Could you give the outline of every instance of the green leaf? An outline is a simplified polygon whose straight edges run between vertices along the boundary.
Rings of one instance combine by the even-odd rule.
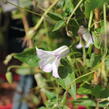
[[[66,13],[71,13],[73,10],[74,9],[73,0],[64,0],[64,7],[63,8]]]
[[[51,12],[47,14],[49,15],[48,16],[52,18],[52,19],[57,21],[62,20],[63,20],[63,18],[60,14],[52,12]]]
[[[12,73],[11,72],[7,72],[6,74],[6,78],[9,83],[11,84],[13,80]]]
[[[109,96],[109,92],[108,94],[109,90],[109,88],[105,88],[99,85],[93,86],[92,86],[89,84],[85,84],[85,85],[79,88],[78,90],[78,94],[87,95],[85,94],[91,95],[97,98],[105,98]]]
[[[54,27],[52,31],[56,31],[65,26],[65,22],[62,20],[61,20],[57,22]]]
[[[101,55],[98,55],[94,53],[92,53],[90,60],[89,67],[93,67],[97,65],[98,61],[99,63],[101,59]]]
[[[91,11],[92,11],[96,8],[101,8],[105,2],[109,2],[109,0],[86,0],[85,5],[85,13],[86,17],[89,17]]]
[[[92,95],[96,97],[97,98],[107,98],[109,95],[109,88],[105,88],[99,85],[96,85],[96,86],[92,88]]]
[[[73,101],[75,104],[85,106],[89,106],[87,107],[92,106],[96,106],[95,102],[94,101],[87,98],[83,99],[85,98],[79,98],[81,99],[77,99],[76,101]]]
[[[78,90],[78,94],[91,94],[91,90],[84,87],[80,87]]]
[[[15,55],[14,58],[15,58],[21,61],[22,62],[23,62],[31,66],[32,67],[38,66],[38,60],[39,60],[36,54],[36,52],[35,48],[29,49],[31,48],[27,49],[24,51]]]
[[[75,81],[75,75],[73,71],[72,72],[72,68],[69,64],[68,66],[68,63],[64,63],[63,67],[59,68],[59,72],[62,72],[60,74],[61,78],[56,81],[60,84],[58,85],[60,85],[65,89],[69,88],[70,86],[70,89],[68,91],[72,96],[75,100],[76,98],[76,83],[75,82],[72,84],[71,84],[74,79]]]
[[[99,98],[101,95],[102,90],[103,92],[102,88],[103,89],[101,86],[97,85],[91,89],[92,93],[92,95],[96,97],[97,98]]]
[[[93,39],[94,41],[94,45],[96,48],[101,49],[101,47],[103,40],[102,36],[101,36],[104,32],[104,25],[101,25],[101,28],[96,29],[96,31],[92,32]]]
[[[66,104],[67,98],[67,93],[68,92],[64,93],[61,103],[62,103],[62,105]]]
[[[44,91],[44,92],[48,98],[48,99],[52,99],[51,100],[55,98],[56,98],[56,94],[53,92],[51,92],[47,90]]]

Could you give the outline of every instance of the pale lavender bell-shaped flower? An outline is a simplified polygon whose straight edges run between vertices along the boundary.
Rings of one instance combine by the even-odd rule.
[[[92,44],[94,43],[91,35],[88,31],[87,33],[83,34],[83,38],[86,42],[85,48],[87,48]]]
[[[85,48],[87,48],[92,44],[94,44],[93,39],[89,31],[85,28],[83,27],[85,26],[80,26],[79,30],[78,31],[79,37],[80,35],[85,42]],[[80,42],[80,43],[75,47],[79,49],[83,47],[83,45],[81,41]]]
[[[39,64],[40,68],[45,72],[52,72],[52,75],[57,78],[59,78],[58,69],[60,62],[61,58],[65,57],[70,51],[68,47],[65,45],[63,46],[62,46],[53,51],[47,51],[40,49],[36,48],[36,52],[39,59],[40,59]]]

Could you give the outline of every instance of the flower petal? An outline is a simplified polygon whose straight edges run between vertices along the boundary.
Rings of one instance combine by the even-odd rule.
[[[86,42],[87,43],[91,42],[92,44],[93,42],[93,40],[91,35],[88,31],[87,33],[83,34],[83,38]]]
[[[79,49],[83,47],[82,43],[80,42],[77,46],[76,44],[76,48]]]
[[[69,48],[65,45],[63,46],[62,46],[55,50],[53,52],[55,56],[59,56],[61,58],[65,56],[70,52]]]
[[[41,49],[36,48],[36,52],[38,57],[41,59],[50,57],[52,54],[52,52],[43,50]]]
[[[91,45],[89,44],[93,44],[93,40],[91,34],[89,33],[87,33],[83,35],[83,37],[86,42],[85,48],[87,48]]]
[[[92,44],[94,43],[91,41],[89,41],[85,46],[85,48],[87,48]]]
[[[53,66],[53,75],[55,78],[59,78],[58,69],[58,68],[54,63]]]
[[[52,65],[52,68],[53,72],[52,73],[54,74],[52,74],[55,78],[59,78],[58,69],[58,67],[60,63],[60,59],[56,59]]]
[[[51,72],[52,70],[52,64],[48,63],[46,63],[46,60],[41,60],[39,63],[40,68],[45,72]]]
[[[36,48],[37,55],[40,59],[39,65],[41,69],[45,72],[52,72],[54,77],[59,78],[58,69],[58,67],[60,63],[60,59],[68,54],[70,50],[69,49],[67,46],[63,46],[53,51],[45,51],[41,49]]]

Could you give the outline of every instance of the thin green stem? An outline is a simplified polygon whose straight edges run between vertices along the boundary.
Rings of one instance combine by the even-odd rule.
[[[37,31],[38,29],[42,23],[45,17],[49,12],[56,4],[59,0],[55,0],[55,2],[51,5],[49,6],[47,10],[45,10],[45,11],[35,26],[28,31],[28,36],[26,37],[29,37],[31,39],[34,37],[36,29]]]
[[[87,73],[77,78],[71,82],[71,83],[66,90],[67,92],[69,90],[72,84],[73,84],[78,80],[91,74],[95,72],[90,72],[88,73]]]
[[[93,18],[93,12],[91,10],[90,15],[88,26],[88,30],[90,31],[91,25]]]
[[[71,18],[74,14],[76,10],[77,10],[80,5],[84,0],[80,0],[70,15],[67,20],[66,24],[68,25]]]
[[[86,63],[86,53],[85,46],[83,46],[83,58],[84,66]]]
[[[7,70],[8,72],[12,69],[15,68],[19,68],[21,66],[17,65],[11,65],[13,66],[9,66]]]
[[[67,59],[70,65],[72,66],[72,64],[73,64],[71,59],[70,56],[67,56]]]
[[[37,24],[35,25],[33,29],[36,31],[40,26],[45,17],[50,10],[56,5],[59,0],[55,0],[55,2],[49,7],[48,8],[41,17]]]
[[[30,68],[32,67],[26,66],[22,66],[22,67],[19,65],[11,65],[13,66],[9,66],[7,70],[7,72],[14,68]]]
[[[105,38],[105,44],[104,42],[105,46],[105,56],[107,53],[107,38],[106,25],[106,4],[104,3],[103,7],[103,11],[104,21],[104,26],[105,34],[104,38],[105,36],[104,40]]]

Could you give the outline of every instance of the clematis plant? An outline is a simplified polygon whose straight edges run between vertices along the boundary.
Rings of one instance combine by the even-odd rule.
[[[92,44],[94,43],[91,35],[89,31],[85,28],[83,27],[85,26],[80,26],[79,30],[78,31],[78,35],[82,37],[81,38],[85,41],[85,48],[87,48]],[[83,47],[83,45],[81,41],[81,39],[79,43],[79,44],[75,47],[79,49]]]
[[[47,51],[40,49],[36,48],[36,52],[39,59],[40,59],[39,64],[40,68],[45,72],[52,72],[52,75],[57,78],[59,78],[58,70],[58,66],[59,68],[61,58],[65,57],[70,51],[68,47],[65,45],[63,46],[62,46],[53,51]]]

